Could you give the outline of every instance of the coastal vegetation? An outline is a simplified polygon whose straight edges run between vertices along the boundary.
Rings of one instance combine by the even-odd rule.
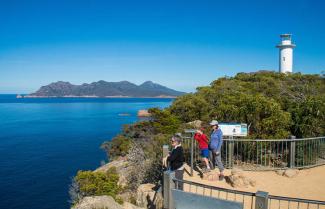
[[[288,138],[293,135],[299,138],[321,136],[325,136],[325,77],[318,75],[305,75],[298,73],[286,75],[274,72],[265,71],[253,73],[239,73],[233,77],[222,77],[212,82],[210,86],[198,87],[196,92],[184,95],[177,98],[170,107],[162,110],[157,108],[148,109],[151,116],[150,120],[124,126],[123,131],[111,140],[104,142],[101,147],[107,152],[110,161],[122,158],[127,161],[131,170],[128,178],[128,186],[125,191],[135,191],[141,183],[159,183],[162,176],[162,145],[169,144],[169,140],[172,135],[191,127],[190,122],[201,119],[208,135],[209,131],[208,122],[215,118],[221,122],[238,122],[247,123],[249,127],[249,133],[248,138],[254,139],[261,138],[266,139],[271,138],[275,139]],[[90,181],[83,181],[85,185]]]
[[[123,202],[116,196],[121,192],[122,188],[118,184],[119,177],[114,167],[105,172],[80,171],[75,176],[69,192],[71,197],[72,204],[76,204],[84,197],[88,196],[92,196],[107,195],[112,197],[118,202]]]
[[[241,122],[249,124],[249,138],[288,138],[291,134],[298,138],[325,135],[325,78],[319,75],[305,75],[298,73],[288,75],[265,71],[267,72],[245,73],[239,73],[233,77],[224,77],[212,82],[210,86],[197,88],[197,92],[178,97],[168,110],[183,122],[189,122],[198,119],[204,121],[208,121],[214,118],[222,122]]]

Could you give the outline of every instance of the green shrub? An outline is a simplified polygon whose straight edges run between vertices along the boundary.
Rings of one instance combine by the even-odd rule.
[[[106,173],[102,172],[82,171],[78,171],[78,172],[74,179],[78,185],[79,189],[79,192],[81,197],[99,195],[107,195],[111,196],[115,199],[116,199],[116,195],[120,192],[121,188],[118,185],[119,176],[118,175],[116,171],[116,168],[112,167],[114,168],[109,169]]]
[[[128,152],[130,145],[130,140],[129,138],[122,135],[118,135],[115,137],[110,141],[105,141],[101,146],[101,148],[105,150],[107,154],[109,160],[112,160],[117,157],[122,156],[122,157],[126,155]]]
[[[178,117],[167,110],[161,110],[157,108],[152,108],[148,110],[150,111],[148,112],[152,114],[152,121],[151,119],[150,124],[154,129],[155,133],[169,134],[173,134],[178,131],[179,128],[181,124],[181,122]]]

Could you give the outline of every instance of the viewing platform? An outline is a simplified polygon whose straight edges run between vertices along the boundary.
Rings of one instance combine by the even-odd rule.
[[[183,180],[176,179],[173,173],[164,172],[164,190],[168,189],[169,193],[164,192],[165,204],[166,208],[174,208],[176,203],[179,206],[184,206],[189,201],[194,205],[206,201],[206,205],[199,208],[214,208],[214,206],[219,204],[224,205],[223,209],[234,207],[248,209],[325,209],[325,137],[321,137],[298,139],[291,137],[291,139],[224,139],[221,151],[222,160],[227,169],[224,171],[225,179],[219,182],[219,170],[216,168],[208,172],[202,172],[200,153],[197,142],[193,138],[193,132],[187,131],[182,137],[183,139],[182,144],[186,162],[184,176]],[[174,195],[183,196],[190,199],[183,200]],[[164,146],[164,157],[167,151],[168,146]],[[182,203],[175,202],[173,195],[176,199]]]
[[[248,179],[254,181],[254,185],[250,184],[247,185],[243,184],[233,187],[229,177],[232,176],[231,169],[226,169],[224,172],[225,176],[225,180],[221,181],[218,181],[218,176],[219,172],[217,168],[205,174],[203,178],[201,173],[195,170],[192,177],[190,176],[188,171],[184,173],[184,180],[195,182],[202,184],[229,189],[255,193],[260,190],[264,191],[268,191],[270,195],[275,195],[279,196],[300,198],[305,199],[320,200],[325,201],[325,165],[322,166],[300,170],[294,175],[290,177],[277,173],[277,171],[240,171],[240,175],[246,180]],[[189,172],[190,168],[187,164],[186,168]]]

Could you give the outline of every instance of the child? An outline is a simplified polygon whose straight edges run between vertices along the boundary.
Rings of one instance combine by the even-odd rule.
[[[203,132],[204,129],[202,127],[201,130],[197,130],[194,136],[194,139],[199,143],[199,147],[201,151],[202,160],[204,161],[206,165],[206,169],[205,171],[207,172],[211,170],[208,159],[209,155],[208,145],[208,141],[209,141],[207,137]]]

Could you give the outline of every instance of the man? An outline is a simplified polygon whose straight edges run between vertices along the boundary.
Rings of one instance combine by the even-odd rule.
[[[221,160],[221,148],[223,141],[222,137],[223,135],[222,131],[221,130],[218,125],[218,121],[214,120],[213,119],[210,123],[211,127],[212,125],[212,130],[210,142],[210,148],[212,151],[215,159],[215,163],[218,167],[220,172],[219,179],[221,182],[224,178],[224,173],[223,175],[224,168],[223,164]]]

